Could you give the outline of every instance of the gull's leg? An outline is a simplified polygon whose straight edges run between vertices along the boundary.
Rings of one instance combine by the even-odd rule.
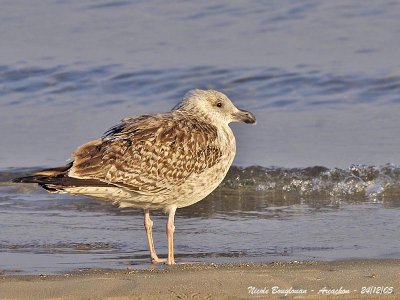
[[[150,213],[148,209],[145,209],[144,212],[144,224],[148,240],[151,258],[151,262],[154,263],[165,262],[165,259],[159,259],[156,253],[153,240],[152,234],[152,230],[153,222],[150,217]]]
[[[169,208],[168,212],[169,212],[168,220],[166,225],[166,229],[168,244],[168,252],[167,265],[171,265],[175,264],[174,255],[174,246],[173,237],[175,229],[174,222],[175,213],[177,208],[178,207],[174,206]]]

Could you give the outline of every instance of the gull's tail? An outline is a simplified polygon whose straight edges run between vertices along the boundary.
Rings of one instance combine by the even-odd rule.
[[[39,184],[51,179],[52,178],[56,178],[61,176],[65,176],[70,168],[72,167],[73,161],[65,166],[56,168],[46,169],[36,172],[29,176],[15,178],[11,181],[13,182],[20,183],[39,183]]]
[[[68,172],[74,163],[72,162],[65,166],[56,168],[46,169],[36,172],[29,176],[21,177],[13,179],[12,182],[19,183],[35,183],[42,187],[50,192],[57,193],[63,192],[64,188],[74,187],[91,186],[101,187],[108,186],[112,186],[114,185],[95,179],[81,179],[68,176]]]

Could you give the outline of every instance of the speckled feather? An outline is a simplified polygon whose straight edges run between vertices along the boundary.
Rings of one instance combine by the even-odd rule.
[[[132,191],[144,194],[169,193],[174,188],[183,184],[193,174],[200,174],[220,161],[224,150],[219,142],[217,128],[213,125],[200,121],[194,116],[177,111],[154,115],[146,115],[134,118],[126,118],[118,125],[110,129],[101,139],[90,142],[79,147],[74,154],[74,163],[69,173],[70,176],[87,179],[96,179],[116,185]]]

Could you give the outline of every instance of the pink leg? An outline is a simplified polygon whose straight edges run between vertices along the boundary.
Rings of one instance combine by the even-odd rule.
[[[173,237],[175,229],[174,222],[174,218],[176,210],[176,207],[172,207],[169,209],[169,213],[168,220],[166,226],[167,237],[168,243],[168,252],[167,265],[171,265],[175,264],[174,255],[174,246]]]
[[[145,209],[144,212],[144,224],[148,240],[151,258],[151,262],[154,263],[165,262],[165,259],[159,259],[156,253],[153,240],[152,234],[152,230],[153,222],[150,218],[150,214],[148,209]]]

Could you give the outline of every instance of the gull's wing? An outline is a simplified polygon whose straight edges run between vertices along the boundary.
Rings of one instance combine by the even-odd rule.
[[[215,126],[197,120],[175,112],[155,115],[146,115],[134,118],[126,118],[119,124],[111,128],[101,139],[92,141],[83,145],[77,149],[73,156],[74,161],[68,175],[72,177],[86,179],[95,179],[123,187],[129,190],[144,194],[167,193],[172,187],[182,184],[190,175],[202,173],[206,169],[216,164],[222,158],[222,150],[218,145],[218,132]]]

